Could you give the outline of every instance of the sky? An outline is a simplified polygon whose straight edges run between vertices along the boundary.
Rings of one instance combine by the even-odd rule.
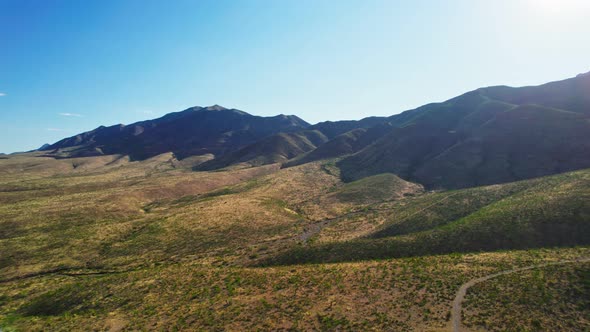
[[[259,115],[295,114],[311,123],[329,120],[358,119],[369,116],[389,116],[430,102],[443,101],[479,87],[495,85],[524,86],[568,78],[590,70],[590,0],[296,0],[157,0],[103,0],[99,1],[25,0],[0,0],[0,153],[29,150],[103,125],[124,124],[157,117],[193,106],[221,105]]]

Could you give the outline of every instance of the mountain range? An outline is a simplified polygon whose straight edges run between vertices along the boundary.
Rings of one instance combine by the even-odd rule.
[[[573,78],[537,86],[515,88],[504,86],[481,88],[443,102],[430,104],[389,117],[371,117],[356,121],[330,121],[311,125],[295,115],[280,115],[272,117],[259,117],[234,109],[229,109],[216,105],[208,107],[194,107],[156,119],[139,122],[129,125],[102,126],[41,148],[49,156],[64,158],[118,154],[127,155],[133,160],[142,160],[171,151],[177,159],[209,154],[214,155],[214,159],[193,166],[197,170],[213,170],[228,167],[258,166],[275,163],[288,167],[322,159],[336,158],[343,180],[352,181],[383,173],[393,173],[408,181],[419,183],[429,189],[454,189],[508,182],[554,174],[590,167],[590,72]]]

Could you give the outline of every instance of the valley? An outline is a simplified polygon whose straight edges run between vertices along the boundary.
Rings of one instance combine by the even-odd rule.
[[[575,220],[587,214],[590,174],[587,170],[521,182],[447,192],[426,192],[422,187],[388,174],[347,184],[341,181],[334,161],[317,162],[281,169],[278,164],[198,173],[167,155],[135,162],[122,158],[90,157],[74,159],[49,159],[38,152],[1,159],[0,196],[1,207],[0,324],[4,330],[144,330],[148,329],[205,330],[356,330],[360,329],[450,331],[452,327],[451,310],[455,293],[466,281],[508,269],[590,257],[587,228]],[[494,329],[507,320],[523,328],[534,328],[535,324],[557,324],[566,314],[572,331],[586,327],[588,290],[584,285],[590,264],[578,264],[541,267],[554,272],[535,275],[535,288],[506,293],[496,291],[471,298],[489,286],[499,290],[514,287],[514,276],[500,277],[472,288],[467,294],[463,310],[465,327]],[[536,306],[523,303],[541,289],[557,306],[551,311],[537,312],[535,320],[517,319]],[[482,302],[494,293],[516,306],[509,314],[498,316]],[[557,237],[559,231],[577,236],[548,243],[547,233]],[[18,165],[28,176],[17,182],[10,171]],[[502,222],[506,215],[518,216],[519,227]],[[332,220],[310,233],[309,229],[326,220]],[[561,275],[559,287],[555,287],[555,273]]]

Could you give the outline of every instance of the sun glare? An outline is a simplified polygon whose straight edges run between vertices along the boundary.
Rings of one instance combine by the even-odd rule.
[[[535,8],[548,14],[560,15],[561,14],[575,15],[580,14],[585,11],[590,10],[590,0],[528,0],[531,5]]]

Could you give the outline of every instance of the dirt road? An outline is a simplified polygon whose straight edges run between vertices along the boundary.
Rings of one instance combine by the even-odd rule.
[[[581,258],[574,260],[567,260],[542,264],[513,269],[500,272],[471,280],[461,286],[457,292],[452,307],[452,331],[457,332],[463,332],[468,330],[461,325],[462,303],[469,288],[477,284],[491,279],[503,275],[549,266],[576,263],[590,262],[590,258]]]

